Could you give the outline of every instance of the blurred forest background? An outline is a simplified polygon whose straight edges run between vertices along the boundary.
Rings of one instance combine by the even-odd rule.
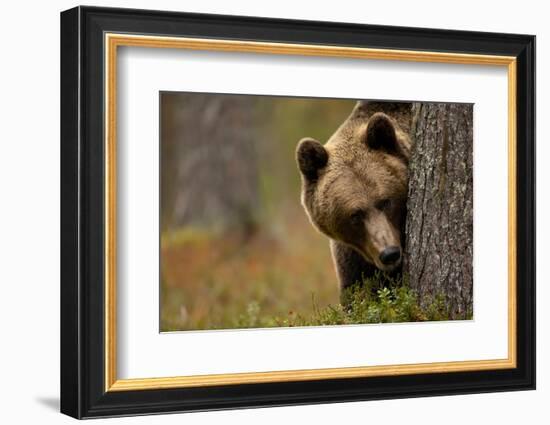
[[[162,92],[161,103],[161,331],[281,326],[292,324],[296,318],[339,303],[338,289],[327,239],[314,230],[300,204],[300,178],[295,161],[295,146],[306,135],[325,142],[352,111],[355,101],[345,100]]]

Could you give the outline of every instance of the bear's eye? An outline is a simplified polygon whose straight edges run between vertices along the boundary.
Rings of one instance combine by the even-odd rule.
[[[365,212],[362,210],[357,210],[353,212],[350,217],[351,221],[354,225],[358,225],[362,223],[365,217]]]
[[[389,199],[385,199],[378,201],[376,204],[376,208],[382,211],[388,210],[391,206],[391,200]]]

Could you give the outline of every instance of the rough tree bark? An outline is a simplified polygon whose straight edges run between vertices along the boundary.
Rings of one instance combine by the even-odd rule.
[[[425,307],[437,297],[443,297],[451,319],[469,318],[473,309],[473,106],[465,104],[425,104],[413,105],[413,122],[411,128],[411,136],[414,143],[409,168],[409,189],[408,193],[404,271],[408,274],[410,287],[418,292],[420,304]]]

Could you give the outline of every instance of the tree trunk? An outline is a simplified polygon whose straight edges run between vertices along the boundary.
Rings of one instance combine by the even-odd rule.
[[[441,104],[427,103],[414,105],[411,132],[413,147],[409,168],[409,190],[408,194],[404,270],[408,275],[410,287],[417,292],[421,306],[426,307],[439,298],[443,300],[451,319],[460,319],[471,317],[473,310],[473,105],[463,104]]]

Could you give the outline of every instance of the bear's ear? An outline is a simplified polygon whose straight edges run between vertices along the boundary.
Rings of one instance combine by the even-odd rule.
[[[328,161],[328,153],[322,144],[316,140],[311,138],[304,138],[298,144],[296,152],[296,157],[299,169],[306,178],[310,180],[315,180],[318,178],[318,174],[321,169],[325,167]]]
[[[383,113],[379,112],[372,115],[368,122],[365,141],[368,146],[373,149],[383,149],[391,152],[398,150],[398,143],[394,125],[388,116]]]

